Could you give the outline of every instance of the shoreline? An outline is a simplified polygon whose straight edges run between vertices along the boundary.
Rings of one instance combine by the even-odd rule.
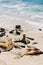
[[[43,24],[36,22],[32,22],[27,20],[21,19],[23,18],[18,18],[6,15],[0,15],[0,27],[4,27],[10,29],[14,29],[16,25],[21,25],[21,26],[25,31],[26,33],[26,31],[29,32],[39,32],[39,33],[41,32],[37,30],[39,29],[42,29],[42,33],[43,31]]]
[[[30,21],[26,20],[25,21],[25,22],[31,24],[36,25],[42,27],[43,27],[43,23],[35,22]]]
[[[1,19],[6,18],[6,20],[8,16],[9,19],[15,19],[13,20],[17,19],[25,21],[26,23],[33,24],[38,26],[42,26],[43,28],[43,23],[38,22],[34,22],[29,20],[24,19],[20,17],[18,17],[7,15],[2,15],[4,14],[0,15],[0,18],[3,18]]]

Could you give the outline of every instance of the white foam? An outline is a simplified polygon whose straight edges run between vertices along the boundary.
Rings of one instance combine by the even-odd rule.
[[[43,20],[43,12],[34,12],[34,10],[37,11],[38,10],[43,11],[43,6],[41,5],[34,5],[36,4],[32,5],[34,4],[29,4],[22,2],[21,3],[19,2],[13,5],[11,4],[0,4],[0,14],[12,15],[17,17],[21,17],[25,19],[28,19],[30,21],[35,22],[33,21],[37,22],[41,22],[42,24]],[[15,1],[16,1],[17,0],[15,0]]]
[[[43,24],[42,23],[34,22],[26,20],[25,21],[25,22],[30,24],[38,26],[43,27]]]

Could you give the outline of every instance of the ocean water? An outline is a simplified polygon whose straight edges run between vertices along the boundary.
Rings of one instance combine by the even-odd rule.
[[[15,17],[19,17],[33,22],[38,22],[43,23],[43,0],[0,0],[0,15],[9,15]]]

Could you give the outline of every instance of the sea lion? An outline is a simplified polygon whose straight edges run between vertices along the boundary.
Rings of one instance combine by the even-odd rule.
[[[1,42],[0,45],[1,48],[5,50],[2,51],[5,51],[10,50],[13,46],[13,44],[11,40],[7,40],[6,42]]]
[[[7,42],[1,42],[0,44],[0,48],[4,49],[2,50],[5,51],[10,51],[13,47],[18,48],[19,48],[21,47],[17,44],[13,43],[11,39],[7,40],[5,41]]]
[[[32,49],[31,47],[29,48],[26,49],[26,47],[20,54],[21,57],[25,55],[36,55],[43,54],[43,52],[38,49],[34,47]]]

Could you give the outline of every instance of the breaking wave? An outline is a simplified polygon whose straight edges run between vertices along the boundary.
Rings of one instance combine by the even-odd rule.
[[[29,20],[30,21],[43,23],[43,0],[0,0],[0,14],[3,15],[1,14],[6,15],[8,15],[16,17],[18,17]]]

